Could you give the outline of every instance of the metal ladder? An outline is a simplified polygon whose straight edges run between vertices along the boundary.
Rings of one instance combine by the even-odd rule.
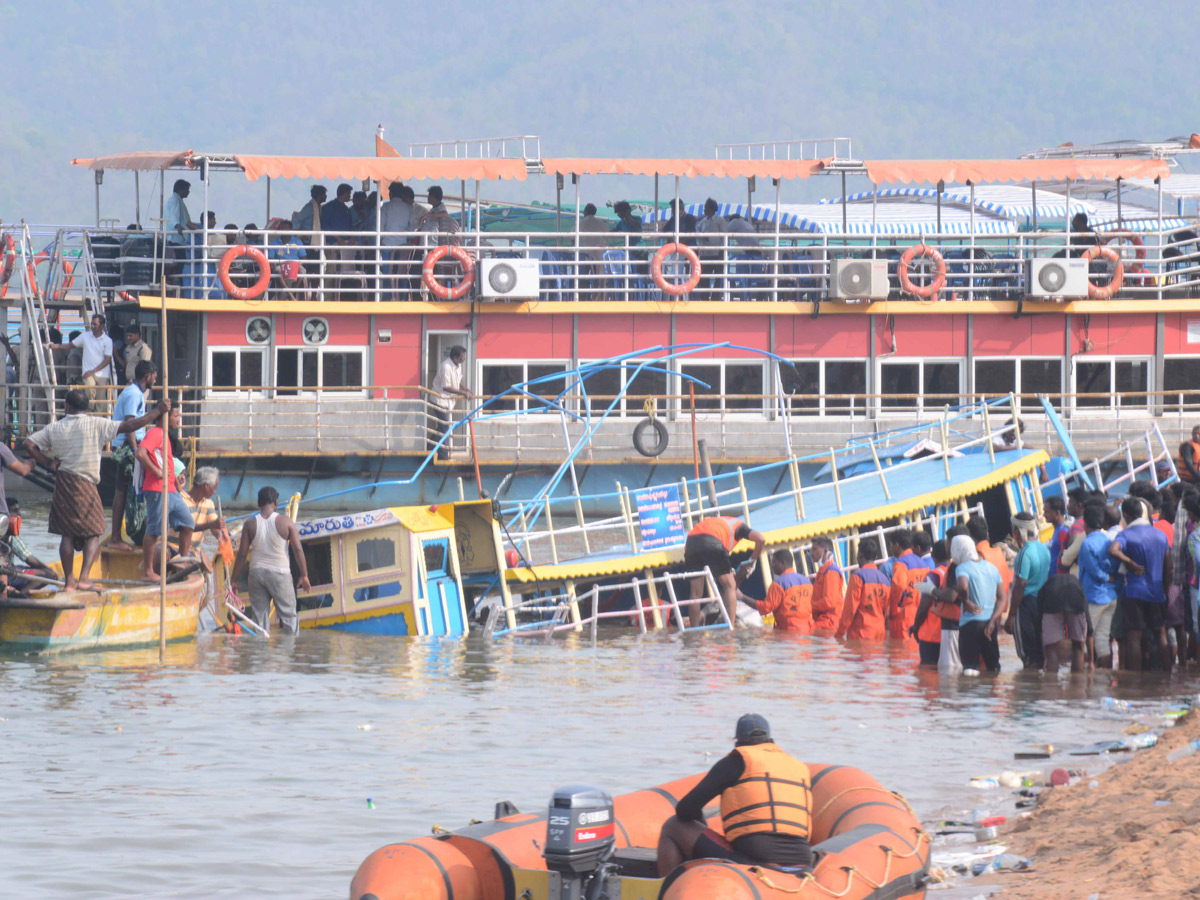
[[[22,300],[22,313],[40,384],[45,391],[45,398],[51,421],[54,417],[57,376],[52,357],[48,359],[49,329],[48,319],[41,291],[36,281],[36,273],[31,264],[32,241],[27,224],[23,224],[19,252],[19,284]],[[55,253],[51,258],[52,274],[58,257]],[[21,372],[18,380],[23,380],[26,374]],[[48,285],[53,283],[53,278],[49,278]]]

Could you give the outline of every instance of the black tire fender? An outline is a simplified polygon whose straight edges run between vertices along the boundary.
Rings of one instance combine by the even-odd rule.
[[[643,419],[638,423],[633,432],[633,445],[640,454],[647,457],[656,457],[660,455],[667,449],[669,441],[669,433],[665,424],[660,419],[648,417]],[[649,429],[653,429],[654,437],[654,444],[647,444],[647,433]]]

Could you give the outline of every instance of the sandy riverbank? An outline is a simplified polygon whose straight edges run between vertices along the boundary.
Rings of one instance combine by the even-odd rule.
[[[1163,733],[1157,745],[1091,779],[1078,779],[1068,786],[1047,791],[1035,813],[1018,821],[1004,838],[1009,851],[1032,859],[1031,871],[993,875],[986,881],[1003,889],[996,896],[1005,900],[1087,900],[1097,894],[1100,900],[1126,900],[1130,898],[1200,898],[1200,753],[1170,764],[1165,757],[1170,751],[1200,737],[1200,712],[1192,712]]]

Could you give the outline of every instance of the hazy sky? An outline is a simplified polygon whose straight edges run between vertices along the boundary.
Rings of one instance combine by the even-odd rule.
[[[280,3],[218,4],[28,1],[0,5],[0,34],[4,34],[4,126],[0,136],[0,220],[89,222],[94,216],[92,175],[69,165],[71,158],[140,149],[184,149],[292,154],[371,155],[376,124],[402,152],[410,141],[521,133],[540,134],[544,156],[712,156],[714,143],[840,135],[854,138],[856,155],[871,157],[1005,157],[1054,143],[1164,137],[1200,131],[1200,19],[1195,2],[960,2],[690,3],[625,2],[325,3],[296,0]],[[216,184],[213,202],[221,221],[262,215],[263,186],[227,176]],[[103,214],[133,218],[132,176],[108,172],[103,193]],[[584,184],[588,200],[652,195],[650,182],[592,179]],[[306,183],[275,183],[274,209],[289,212],[307,197]],[[488,192],[516,198],[553,196],[550,178]],[[692,186],[730,200],[744,197],[744,182]],[[146,190],[142,209],[157,215],[158,200]]]

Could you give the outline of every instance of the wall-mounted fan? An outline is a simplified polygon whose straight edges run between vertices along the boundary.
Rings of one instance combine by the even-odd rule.
[[[306,319],[303,323],[302,332],[305,344],[316,345],[323,344],[327,341],[329,333],[328,322],[322,318],[315,317]]]
[[[270,340],[272,333],[271,321],[267,318],[258,316],[248,319],[246,327],[246,337],[248,342],[252,344],[261,344],[266,343]]]

